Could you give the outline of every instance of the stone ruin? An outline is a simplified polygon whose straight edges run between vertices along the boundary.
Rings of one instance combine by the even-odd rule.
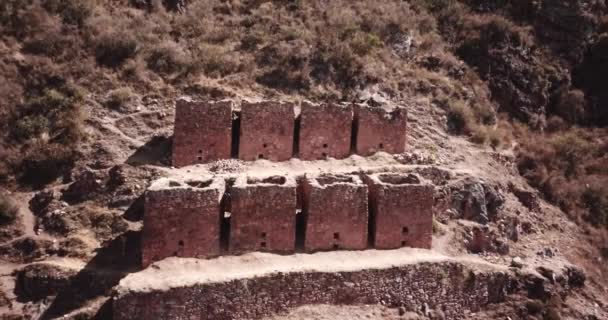
[[[145,195],[145,209],[142,237],[142,266],[171,256],[205,258],[259,251],[285,254],[334,250],[394,249],[404,247],[431,248],[433,185],[417,176],[404,173],[385,173],[367,174],[355,171],[343,173],[307,173],[298,175],[256,176],[251,174],[204,177],[199,179],[163,178],[153,183]],[[399,107],[373,107],[362,104],[302,103],[298,113],[295,104],[272,101],[243,102],[238,109],[232,101],[198,102],[180,99],[176,104],[173,163],[178,167],[235,157],[248,161],[258,160],[285,161],[295,156],[303,160],[342,159],[354,153],[367,156],[379,151],[401,153],[405,150],[406,111]]]
[[[176,256],[182,257],[207,258],[227,254],[239,254],[256,251],[287,254],[333,250],[391,249],[409,247],[430,249],[432,240],[432,209],[434,188],[430,183],[415,175],[400,173],[384,173],[380,174],[330,174],[306,175],[301,177],[283,176],[274,176],[263,178],[240,176],[233,183],[231,178],[217,177],[194,181],[163,178],[155,182],[146,193],[142,241],[142,262],[144,266],[167,257]]]
[[[240,108],[230,101],[204,102],[181,99],[176,102],[175,129],[173,140],[173,166],[178,167],[206,163],[223,159],[236,158],[247,161],[262,159],[274,161],[286,161],[293,157],[305,160],[320,160],[328,158],[343,159],[352,154],[367,156],[379,151],[395,154],[404,153],[406,142],[406,128],[407,116],[404,108],[395,106],[387,107],[375,107],[364,104],[337,104],[331,103],[317,104],[303,102],[299,108],[300,112],[296,115],[297,108],[294,104],[271,101],[241,103]]]
[[[237,105],[230,101],[194,102],[181,99],[176,106],[173,163],[176,168],[234,158],[247,161],[268,160],[278,162],[300,157],[297,170],[291,170],[287,164],[281,170],[257,171],[245,168],[244,172],[211,172],[204,168],[175,169],[169,176],[155,181],[145,193],[142,238],[142,266],[154,266],[128,276],[117,286],[112,304],[114,319],[255,319],[306,304],[380,304],[417,310],[422,306],[440,309],[449,318],[456,318],[492,303],[503,301],[510,279],[502,269],[490,268],[484,263],[463,263],[427,250],[432,246],[434,184],[411,172],[416,170],[407,166],[358,167],[345,162],[321,169],[320,163],[306,163],[330,158],[343,159],[355,154],[366,157],[377,152],[403,153],[406,145],[406,111],[401,107],[385,108],[356,104],[314,103],[304,102],[299,106],[289,103],[266,101]]]

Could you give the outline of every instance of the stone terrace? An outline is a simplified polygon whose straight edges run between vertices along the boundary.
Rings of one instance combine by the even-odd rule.
[[[425,250],[400,249],[387,251],[348,251],[282,256],[265,253],[256,253],[235,257],[223,257],[211,260],[202,260],[171,258],[141,272],[129,275],[121,281],[116,289],[113,304],[113,315],[115,320],[137,319],[256,319],[307,304],[384,304],[391,307],[404,306],[408,309],[419,311],[424,304],[433,309],[442,309],[448,319],[460,318],[489,304],[503,301],[512,276],[506,267],[495,266],[474,258],[448,258]]]

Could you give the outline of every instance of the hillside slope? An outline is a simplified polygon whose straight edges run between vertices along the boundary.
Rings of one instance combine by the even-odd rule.
[[[477,255],[493,263],[509,265],[516,256],[532,267],[573,264],[586,271],[586,286],[543,300],[539,308],[505,305],[504,313],[515,319],[558,316],[590,319],[608,317],[608,265],[608,152],[607,71],[608,13],[604,0],[491,1],[463,0],[358,1],[338,0],[184,0],[5,0],[0,2],[0,257],[0,314],[50,318],[61,315],[104,318],[109,291],[122,277],[137,269],[136,252],[141,216],[141,195],[152,179],[170,173],[170,151],[175,99],[183,94],[200,99],[248,99],[267,98],[299,101],[362,101],[399,103],[409,108],[408,153],[394,157],[383,154],[368,160],[353,158],[314,167],[424,165],[439,192],[435,210],[436,228],[433,249],[447,255]],[[468,197],[481,187],[489,223],[481,223],[455,199]],[[201,168],[202,172],[272,169],[268,163],[244,163],[233,160]],[[280,169],[300,171],[307,166],[295,160]],[[479,233],[488,242],[479,247],[474,244]],[[499,307],[487,316],[501,316]],[[53,279],[46,282],[35,280],[37,276]],[[52,267],[35,265],[51,261]]]

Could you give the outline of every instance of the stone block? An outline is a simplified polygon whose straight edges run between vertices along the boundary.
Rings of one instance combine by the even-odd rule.
[[[368,242],[368,188],[357,175],[322,175],[315,177],[307,176],[303,182],[303,211],[306,223],[306,232],[304,246],[306,252],[337,249],[358,250],[367,248]]]
[[[201,163],[205,163],[222,159],[227,159],[231,157],[232,121],[232,101],[227,101],[207,102],[179,99],[176,103],[176,108],[174,130],[172,160],[174,166],[179,167]]]
[[[264,101],[255,103],[243,102],[241,108],[240,138],[239,141],[239,158],[243,160],[252,161],[258,159],[267,159],[273,161],[285,161],[291,159],[293,152],[293,148],[294,124],[295,120],[293,104],[289,103],[283,103],[272,101]]]
[[[220,255],[220,234],[221,202],[226,184],[223,179],[211,179],[189,180],[180,181],[162,178],[151,185],[145,195],[143,227],[142,232],[142,263],[144,267],[156,261],[172,256],[203,258],[216,256]]]
[[[390,249],[402,247],[430,248],[432,241],[432,209],[434,201],[434,187],[414,174],[386,173],[366,175],[365,180],[369,188],[369,194],[370,210],[374,247],[380,249]]]
[[[240,176],[231,189],[231,217],[229,247],[231,253],[241,253],[255,251],[262,251],[286,253],[292,253],[295,249],[295,229],[297,196],[296,191],[297,186],[294,178],[286,176],[275,176],[264,178],[257,178]]]
[[[329,157],[340,159],[346,158],[350,154],[353,116],[353,110],[352,105],[348,104],[343,105],[335,104],[315,104],[304,102],[301,108],[300,121],[299,152],[299,158],[306,160],[317,160]]]
[[[389,108],[381,107],[375,107],[359,104],[355,105],[356,129],[357,134],[356,143],[356,153],[363,156],[369,156],[379,151],[383,151],[392,154],[402,153],[405,151],[406,137],[406,128],[407,114],[404,108],[398,107]]]

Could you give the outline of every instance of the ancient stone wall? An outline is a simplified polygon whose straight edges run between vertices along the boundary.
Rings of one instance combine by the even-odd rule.
[[[231,253],[238,253],[254,251],[265,251],[291,253],[295,251],[296,193],[296,181],[291,177],[278,176],[259,179],[241,176],[236,181],[231,190],[231,222],[229,246]]]
[[[303,181],[303,211],[305,222],[305,236],[304,249],[309,252],[324,250],[350,249],[355,250],[368,248],[368,195],[367,187],[357,175],[330,175],[326,174],[317,177],[307,176]]]
[[[233,185],[226,188],[224,177],[204,178],[199,181],[169,179],[163,178],[153,184],[146,194],[142,249],[142,261],[144,266],[170,256],[193,257],[214,257],[227,250],[226,254],[238,254],[255,251],[294,253],[298,239],[298,248],[310,252],[332,250],[360,250],[368,248],[388,249],[404,247],[430,248],[432,243],[432,213],[434,193],[433,185],[413,174],[393,173],[378,173],[363,176],[363,180],[356,174],[327,174],[307,175],[297,179],[291,176],[250,177],[244,175],[237,178]],[[297,213],[301,207],[303,222],[297,228]]]
[[[433,185],[423,182],[418,176],[396,173],[379,173],[365,176],[365,180],[369,187],[369,195],[371,222],[374,235],[372,241],[375,248],[386,249],[403,247],[430,248],[432,241],[432,213],[434,190]]]
[[[314,160],[325,159],[328,157],[339,159],[347,158],[350,153],[351,146],[352,124],[353,114],[352,105],[348,104],[341,105],[335,104],[315,104],[304,102],[301,107],[300,119],[299,150],[299,158],[303,160]]]
[[[263,159],[274,161],[285,161],[295,156],[305,160],[318,160],[328,158],[342,159],[354,152],[363,156],[367,156],[379,151],[390,153],[401,153],[405,151],[406,133],[406,111],[400,107],[372,107],[365,105],[339,104],[331,103],[317,104],[302,102],[300,115],[296,118],[294,104],[275,101],[243,102],[240,111],[229,101],[207,102],[194,102],[181,98],[176,104],[175,128],[173,143],[173,165],[179,167],[234,157],[248,161]]]
[[[294,121],[295,116],[293,104],[270,101],[264,101],[255,103],[243,102],[241,108],[240,136],[239,147],[239,159],[251,161],[258,159],[266,159],[274,161],[283,161],[288,160],[292,157],[293,151]]]
[[[389,109],[358,104],[355,108],[356,136],[356,153],[363,156],[371,155],[379,151],[396,154],[405,152],[406,138],[406,127],[407,115],[405,109],[397,107]]]
[[[179,167],[200,163],[205,163],[217,160],[230,158],[231,154],[232,124],[232,102],[228,101],[206,102],[194,102],[184,99],[179,99],[176,103],[176,107],[174,131],[172,161],[174,166]]]
[[[475,271],[457,262],[424,262],[377,269],[323,272],[319,271],[277,273],[261,276],[236,279],[228,281],[203,283],[150,291],[132,291],[125,288],[113,301],[113,320],[160,319],[211,319],[215,320],[248,319],[257,319],[303,305],[316,304],[356,305],[363,304],[384,304],[391,307],[404,306],[408,309],[420,311],[425,306],[442,311],[448,319],[463,319],[471,311],[476,311],[489,304],[504,301],[510,277],[507,273],[499,271]]]
[[[144,215],[142,234],[142,266],[147,266],[151,263],[170,256],[191,257],[212,257],[220,254],[220,222],[221,208],[220,203],[225,188],[223,179],[207,179],[201,180],[177,181],[164,178],[153,184],[145,194]]]

